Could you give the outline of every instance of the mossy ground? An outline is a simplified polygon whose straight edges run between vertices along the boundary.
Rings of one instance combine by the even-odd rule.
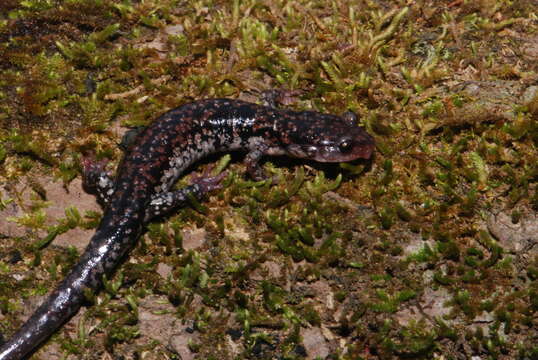
[[[336,113],[352,108],[378,143],[373,163],[327,166],[269,158],[265,170],[282,178],[278,185],[249,182],[240,161],[231,162],[226,187],[206,200],[154,224],[88,308],[58,332],[34,358],[51,358],[59,353],[85,359],[118,358],[185,358],[216,359],[325,357],[347,359],[435,358],[440,359],[538,359],[538,150],[538,6],[536,2],[495,0],[413,1],[254,1],[199,1],[11,0],[0,3],[0,211],[18,207],[19,236],[0,229],[0,333],[6,338],[21,324],[24,307],[52,288],[78,258],[77,250],[54,245],[54,237],[80,228],[95,228],[100,213],[78,211],[76,203],[51,225],[47,218],[47,182],[56,179],[59,187],[80,177],[80,154],[90,151],[117,164],[121,156],[116,128],[146,125],[162,112],[189,101],[211,97],[228,97],[259,101],[264,90],[282,89],[286,107]],[[185,251],[182,246],[198,227],[204,229],[200,243]],[[161,327],[150,328],[147,319],[159,315]]]

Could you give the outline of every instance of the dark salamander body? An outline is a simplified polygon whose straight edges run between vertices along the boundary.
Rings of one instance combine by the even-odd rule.
[[[96,232],[79,261],[65,278],[14,336],[0,347],[0,360],[14,360],[23,358],[32,352],[64,323],[79,310],[83,302],[85,289],[95,290],[100,286],[103,275],[111,273],[118,263],[132,248],[149,220],[184,204],[188,193],[198,196],[217,188],[222,177],[200,178],[187,188],[177,191],[170,191],[173,184],[187,167],[211,153],[238,150],[247,151],[246,162],[249,173],[256,179],[264,178],[258,162],[263,155],[285,155],[325,162],[341,162],[370,157],[374,149],[374,139],[354,123],[354,119],[308,111],[297,112],[272,108],[237,100],[221,99],[212,99],[187,104],[163,114],[140,134],[118,169],[116,180],[109,179],[102,164],[85,162],[85,182],[87,186],[94,187],[106,208],[103,218]]]

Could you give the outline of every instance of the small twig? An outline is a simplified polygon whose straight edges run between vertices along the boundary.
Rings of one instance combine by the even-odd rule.
[[[131,90],[122,93],[108,94],[104,96],[105,101],[106,100],[115,100],[125,98],[139,93],[142,92],[145,87],[144,85],[140,85],[135,88]],[[168,75],[164,75],[157,79],[151,80],[151,83],[155,85],[160,85],[164,83],[172,77]]]

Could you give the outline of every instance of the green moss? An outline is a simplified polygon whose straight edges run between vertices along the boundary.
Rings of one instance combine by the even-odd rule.
[[[370,306],[374,311],[378,312],[393,313],[397,311],[400,303],[410,300],[416,296],[416,292],[412,290],[405,290],[397,293],[393,295],[389,295],[385,292],[381,290],[377,291],[377,296],[380,301],[375,303],[370,304]]]
[[[423,262],[427,262],[435,259],[435,253],[432,249],[428,244],[425,244],[425,246],[417,252],[408,256],[407,261]]]

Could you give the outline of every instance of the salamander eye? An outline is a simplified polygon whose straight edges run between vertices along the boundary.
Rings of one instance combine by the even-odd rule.
[[[352,147],[352,142],[349,140],[344,140],[340,142],[338,146],[340,151],[344,153],[350,151]]]

